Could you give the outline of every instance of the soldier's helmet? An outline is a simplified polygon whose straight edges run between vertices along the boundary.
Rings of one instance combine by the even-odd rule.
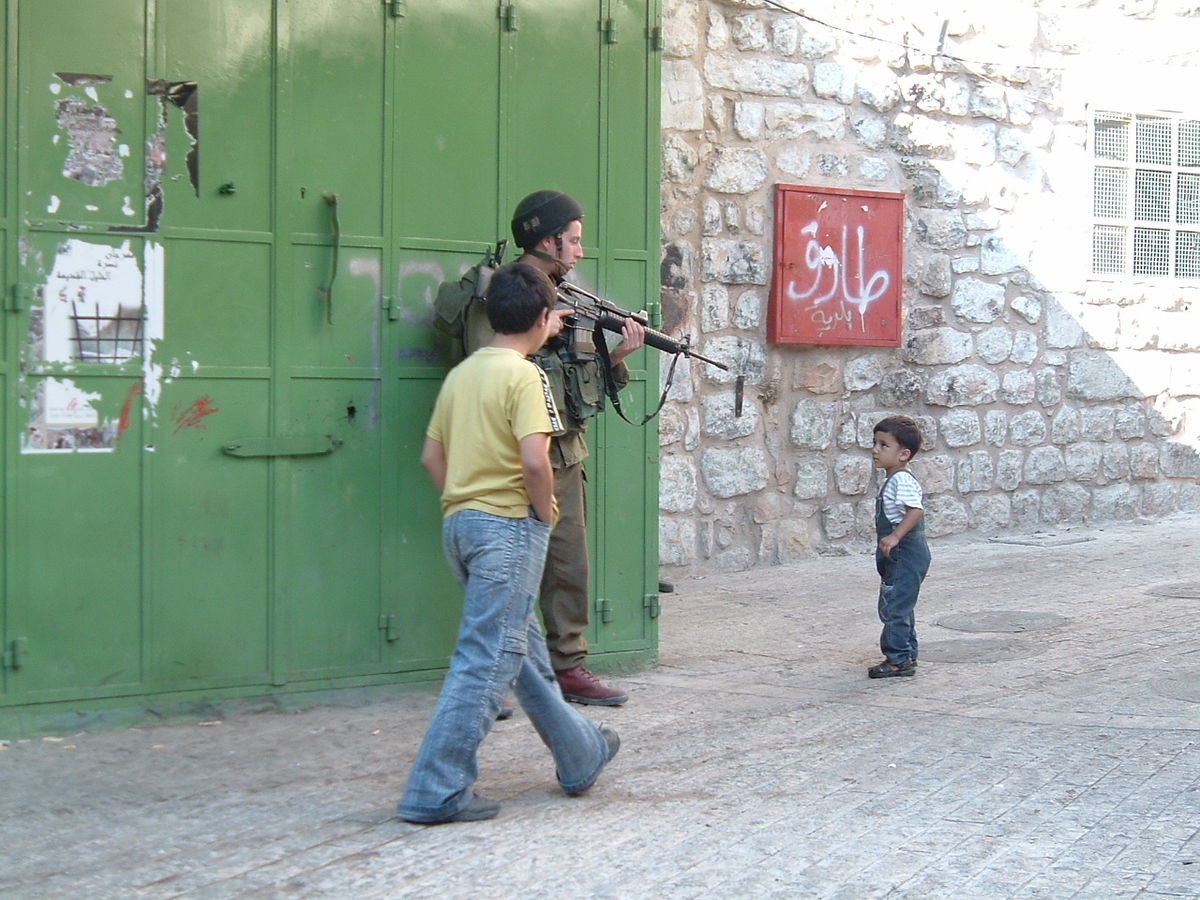
[[[552,190],[540,190],[528,195],[518,203],[513,215],[511,226],[513,237],[518,247],[525,249],[534,245],[544,238],[558,234],[572,221],[583,218],[584,212],[578,202],[568,194]]]

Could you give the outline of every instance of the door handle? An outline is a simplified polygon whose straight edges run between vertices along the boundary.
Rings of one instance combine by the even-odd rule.
[[[326,319],[328,324],[333,324],[333,288],[338,272],[341,237],[340,215],[339,206],[340,198],[336,192],[324,192],[321,197],[330,206],[333,232],[333,245],[332,264],[327,285],[319,291],[324,299],[326,311]]]
[[[288,435],[272,437],[240,439],[229,441],[222,446],[222,451],[228,455],[245,458],[258,457],[328,455],[344,444],[343,440],[332,435],[323,435]]]

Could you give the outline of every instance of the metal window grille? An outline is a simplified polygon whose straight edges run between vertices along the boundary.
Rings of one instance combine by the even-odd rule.
[[[1094,171],[1094,216],[1106,218],[1123,218],[1127,215],[1128,183],[1128,169],[1097,166]]]
[[[1177,164],[1181,166],[1200,167],[1200,121],[1182,121],[1179,126],[1179,134]]]
[[[1168,261],[1170,242],[1170,232],[1162,229],[1134,228],[1133,233],[1134,251],[1133,274],[1138,275],[1163,276],[1169,274]]]
[[[78,302],[72,301],[72,320],[75,348],[75,360],[104,363],[119,363],[127,361],[140,355],[142,335],[142,315],[140,308],[120,307],[112,314],[106,313],[102,315],[98,304],[93,304],[94,309],[90,314],[85,310],[81,310]]]
[[[1185,174],[1181,173],[1178,177],[1176,198],[1176,221],[1180,224],[1200,224],[1200,174]]]
[[[1128,242],[1127,235],[1128,229],[1114,226],[1096,225],[1093,231],[1093,270],[1099,274],[1124,274],[1127,270],[1127,258],[1126,247]]]
[[[1187,278],[1200,279],[1200,232],[1180,232],[1176,238],[1175,273],[1177,278]]]
[[[1140,164],[1170,165],[1172,156],[1171,140],[1172,134],[1172,122],[1168,119],[1152,116],[1136,116],[1135,161]]]
[[[1094,121],[1094,155],[1099,159],[1109,159],[1123,161],[1128,160],[1129,132],[1130,120],[1128,116],[1113,113],[1097,112]]]
[[[1200,278],[1200,231],[1193,226],[1200,225],[1200,121],[1167,114],[1148,114],[1098,109],[1092,117],[1091,142],[1093,163],[1093,237],[1092,270],[1094,274],[1187,278]]]

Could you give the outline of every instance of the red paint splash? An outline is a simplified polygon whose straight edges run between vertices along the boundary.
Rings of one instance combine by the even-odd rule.
[[[213,400],[207,395],[196,399],[183,414],[177,417],[176,424],[173,434],[178,434],[183,428],[204,428],[203,420],[208,416],[219,412],[219,408],[211,405]]]
[[[131,385],[121,408],[118,422],[117,433],[119,438],[125,432],[129,424],[129,420],[133,402],[136,397],[142,393],[142,386],[141,382],[136,382]]]

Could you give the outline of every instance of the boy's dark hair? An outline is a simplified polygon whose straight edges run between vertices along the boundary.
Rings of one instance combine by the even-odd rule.
[[[553,308],[556,294],[554,287],[548,276],[528,264],[513,263],[496,270],[486,291],[485,309],[488,320],[494,331],[501,334],[520,334],[529,330],[535,325],[543,311]]]
[[[922,438],[919,428],[914,420],[908,416],[898,415],[884,418],[874,426],[873,433],[884,432],[894,437],[902,447],[910,451],[910,458],[914,457],[920,449]]]

